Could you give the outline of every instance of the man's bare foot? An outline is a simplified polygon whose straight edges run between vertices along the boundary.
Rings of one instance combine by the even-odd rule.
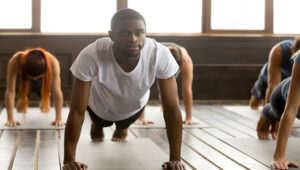
[[[270,135],[269,137],[271,123],[270,121],[264,120],[262,116],[260,116],[260,118],[257,124],[257,129],[256,127],[257,134],[259,139],[270,139]]]
[[[97,127],[94,123],[92,123],[90,132],[91,140],[95,142],[100,142],[104,141],[104,133],[103,128],[101,128]]]
[[[154,122],[152,121],[148,121],[144,119],[139,119],[133,124],[138,125],[143,125],[154,124]]]
[[[250,99],[249,106],[250,104],[251,109],[256,110],[258,110],[260,102],[259,99],[257,99],[252,95]]]
[[[127,129],[119,129],[117,127],[113,135],[112,140],[113,141],[125,141],[127,136],[128,131],[128,127]]]
[[[272,136],[273,139],[277,139],[278,137],[279,123],[278,121],[273,121],[272,123],[271,121],[271,126],[272,124],[270,132]]]

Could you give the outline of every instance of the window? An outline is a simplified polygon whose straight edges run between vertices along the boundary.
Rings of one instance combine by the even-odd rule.
[[[297,33],[299,34],[300,32],[299,13],[300,0],[274,0],[274,33],[288,33],[292,34],[293,33]]]
[[[116,1],[112,0],[58,0],[41,0],[41,32],[107,32],[110,28],[110,20],[112,16],[116,10]]]
[[[136,10],[140,12],[145,18],[147,26],[147,32],[159,32],[166,33],[164,32],[173,33],[200,33],[202,25],[202,0],[185,0],[187,1],[179,0],[150,0],[146,1],[140,0],[128,0],[128,7]]]
[[[263,30],[265,23],[265,0],[211,0],[211,29],[214,30]]]
[[[30,0],[1,0],[0,3],[0,28],[3,29],[28,29],[32,27],[32,1]]]

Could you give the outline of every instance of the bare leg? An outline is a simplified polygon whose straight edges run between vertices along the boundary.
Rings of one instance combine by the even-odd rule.
[[[104,141],[104,133],[103,128],[101,128],[97,127],[93,122],[91,126],[90,134],[92,141],[96,142],[100,142]]]
[[[116,129],[113,135],[112,140],[113,141],[125,141],[127,136],[128,131],[128,127],[127,129],[122,129],[116,128]]]
[[[278,137],[279,123],[278,121],[274,121],[270,124],[272,125],[270,133],[271,133],[273,139],[277,139]]]
[[[262,115],[261,115],[257,125],[256,131],[257,131],[258,138],[261,139],[270,139],[269,135],[270,131],[271,122],[263,119]]]
[[[260,102],[260,101],[261,100],[257,99],[252,95],[250,99],[249,106],[250,104],[251,109],[256,110],[258,109]]]

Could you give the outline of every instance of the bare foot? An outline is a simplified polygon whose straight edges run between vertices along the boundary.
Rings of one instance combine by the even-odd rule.
[[[256,110],[258,110],[260,102],[259,99],[257,99],[252,95],[250,99],[249,106],[250,104],[251,109]]]
[[[154,124],[154,122],[152,121],[148,121],[144,119],[139,119],[133,124],[138,125],[143,125]]]
[[[113,135],[112,140],[113,141],[125,141],[127,136],[128,131],[128,127],[127,129],[119,129],[117,127]]]
[[[259,139],[270,139],[269,132],[270,134],[270,130],[271,122],[269,121],[264,120],[262,116],[260,116],[260,118],[257,124],[257,129],[256,127],[257,134]]]
[[[101,128],[97,127],[94,123],[92,123],[90,132],[91,140],[94,142],[100,142],[104,141],[104,133],[103,128]]]
[[[271,133],[273,139],[277,139],[278,137],[279,123],[278,121],[274,121],[270,124],[272,125],[271,128],[270,134]]]

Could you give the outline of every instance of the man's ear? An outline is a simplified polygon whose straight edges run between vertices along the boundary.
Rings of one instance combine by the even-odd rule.
[[[110,37],[113,42],[114,40],[112,31],[108,31],[109,37]]]

